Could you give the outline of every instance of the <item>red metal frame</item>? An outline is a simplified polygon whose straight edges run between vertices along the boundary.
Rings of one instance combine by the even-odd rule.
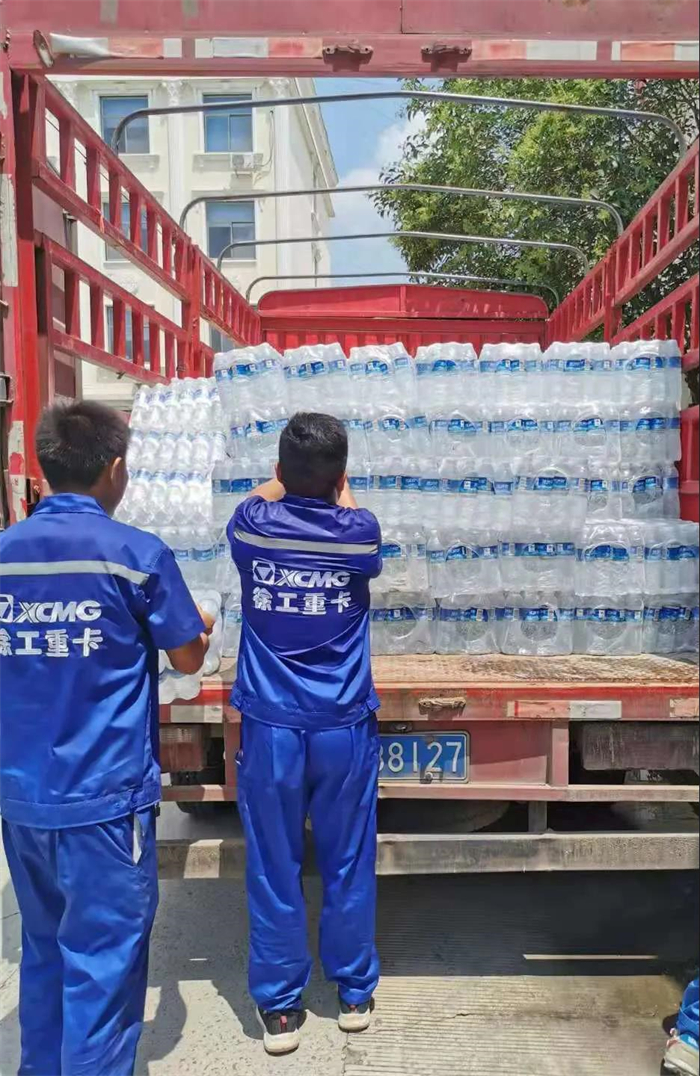
[[[696,140],[684,157],[601,260],[552,314],[548,328],[548,340],[581,340],[604,324],[606,337],[611,343],[630,336],[621,336],[621,324],[625,306],[697,239],[700,219],[700,142]]]
[[[439,289],[417,285],[380,285],[322,289],[297,289],[266,293],[258,307],[264,339],[280,350],[318,342],[339,342],[347,352],[352,347],[401,341],[413,355],[420,345],[441,341],[470,342],[478,349],[485,343],[513,340],[543,343],[546,330],[547,306],[542,298],[527,294],[487,292],[468,289]]]
[[[145,5],[139,0],[65,0],[57,11],[51,3],[38,8],[35,0],[5,0],[6,23],[11,28],[17,63],[37,69],[40,62],[33,43],[34,30],[98,38],[111,57],[89,59],[90,73],[230,76],[234,74],[316,76],[339,73],[400,76],[468,74],[487,76],[605,77],[609,78],[694,77],[698,62],[681,43],[698,40],[697,9],[691,0],[593,0],[575,5],[568,0],[440,0],[238,0],[187,0],[153,0]],[[66,55],[56,57],[54,73],[86,72],[86,60]],[[214,42],[226,42],[217,54]]]
[[[57,351],[82,361],[86,361],[145,382],[156,383],[175,377],[177,369],[184,367],[188,340],[186,331],[63,247],[45,236],[39,235],[36,243],[43,255],[40,261],[40,284],[45,290],[44,314],[39,320],[41,334],[46,336],[50,363]],[[90,339],[82,339],[80,309],[80,282],[87,283],[89,290]],[[112,299],[114,340],[111,352],[106,350],[104,315],[106,295]],[[133,359],[126,356],[126,312],[131,314]],[[57,289],[63,300],[61,309],[56,313],[54,297],[57,288],[56,269],[62,274],[62,288]],[[144,325],[148,322],[150,359],[147,365],[144,344]],[[63,329],[56,325],[57,320],[63,323]]]

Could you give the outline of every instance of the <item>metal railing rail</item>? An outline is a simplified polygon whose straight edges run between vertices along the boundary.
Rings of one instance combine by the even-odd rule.
[[[678,144],[680,160],[687,148],[687,141],[679,125],[666,116],[659,113],[554,102],[460,94],[443,91],[409,90],[396,90],[361,92],[340,95],[328,94],[283,98],[257,99],[240,102],[167,106],[140,109],[126,115],[117,125],[113,133],[111,145],[116,153],[122,135],[130,123],[139,118],[157,115],[197,113],[292,106],[391,99],[445,102],[478,107],[522,108],[528,110],[544,112],[564,112],[576,115],[590,115],[608,118],[626,119],[631,122],[653,122],[664,126],[672,132]]]
[[[256,247],[283,244],[294,244],[320,242],[352,241],[380,238],[394,238],[429,239],[460,244],[479,244],[555,250],[575,255],[586,273],[590,270],[590,263],[585,253],[579,248],[566,243],[536,240],[528,240],[511,237],[476,236],[457,234],[408,230],[382,232],[335,235],[282,237],[267,239],[239,240],[226,245],[220,253],[217,260],[217,270],[221,271],[226,254],[240,247]]]
[[[624,232],[624,224],[621,214],[612,204],[595,199],[560,196],[526,192],[502,191],[416,183],[373,183],[373,184],[304,188],[306,189],[252,191],[210,195],[199,195],[188,202],[181,212],[179,220],[180,227],[184,229],[189,211],[200,204],[210,202],[253,201],[318,194],[366,193],[374,191],[405,191],[441,194],[456,197],[483,197],[498,200],[528,201],[565,207],[602,210],[608,213],[614,220],[618,236]]]
[[[458,273],[422,271],[418,272],[400,272],[381,271],[379,272],[354,272],[346,273],[265,275],[255,278],[248,287],[246,293],[246,300],[250,302],[253,289],[260,283],[272,281],[352,279],[367,279],[400,277],[412,279],[416,277],[445,281],[450,280],[511,287],[541,289],[550,293],[556,305],[560,302],[559,294],[552,286],[521,280]]]

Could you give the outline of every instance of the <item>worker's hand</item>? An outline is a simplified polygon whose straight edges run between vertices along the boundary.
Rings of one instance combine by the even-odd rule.
[[[350,488],[348,477],[346,473],[344,480],[344,484],[337,497],[337,503],[339,507],[357,509],[358,507],[355,497]]]
[[[198,611],[205,625],[205,633],[207,636],[211,635],[216,619],[213,615],[209,613],[197,605]]]

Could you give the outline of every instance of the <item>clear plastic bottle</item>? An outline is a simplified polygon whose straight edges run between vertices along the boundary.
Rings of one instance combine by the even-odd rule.
[[[575,612],[575,604],[573,594],[519,591],[505,592],[503,607],[497,612],[497,625],[500,648],[504,654],[547,656],[572,654],[573,648],[573,628]]]
[[[574,649],[576,653],[607,655],[634,655],[642,653],[643,635],[643,601],[640,594],[632,595],[598,596],[577,596],[574,635]]]
[[[223,624],[222,657],[227,658],[237,657],[239,648],[242,623],[242,613],[239,595],[232,593],[225,602],[223,613]]]

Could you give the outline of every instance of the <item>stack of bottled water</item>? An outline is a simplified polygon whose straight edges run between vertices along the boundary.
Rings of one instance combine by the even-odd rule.
[[[372,647],[374,653],[503,653],[527,655],[669,653],[697,649],[698,526],[680,520],[676,462],[680,456],[681,360],[674,341],[639,341],[610,348],[607,344],[554,344],[543,354],[538,344],[486,343],[478,356],[470,343],[446,342],[419,348],[414,360],[400,343],[354,347],[347,357],[338,343],[305,345],[279,354],[268,343],[216,355],[213,380],[175,382],[161,390],[141,390],[135,404],[129,464],[133,479],[123,515],[132,523],[157,529],[173,548],[190,586],[220,594],[222,655],[236,656],[241,624],[240,588],[224,531],[238,503],[272,474],[280,431],[295,410],[321,410],[341,418],[349,437],[349,483],[359,503],[375,512],[382,526],[384,571],[372,588]]]

